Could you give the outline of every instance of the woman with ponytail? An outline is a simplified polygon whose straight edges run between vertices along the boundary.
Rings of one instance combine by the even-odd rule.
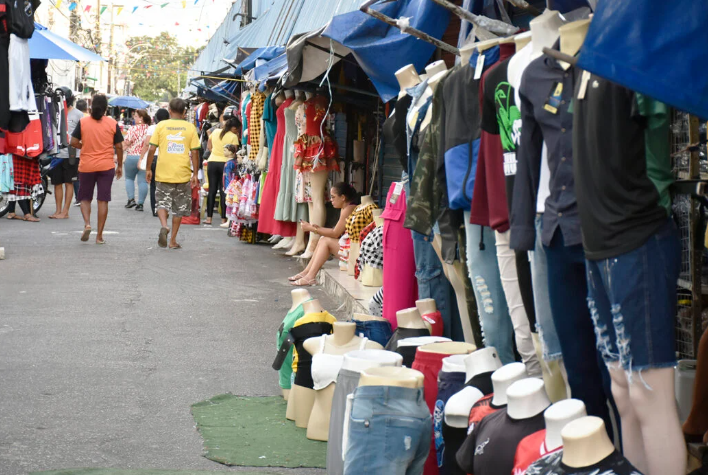
[[[315,232],[321,236],[311,259],[304,271],[289,278],[293,286],[311,286],[315,284],[317,274],[331,254],[335,256],[339,253],[339,239],[344,234],[347,220],[359,203],[359,195],[352,186],[343,182],[333,185],[330,192],[332,206],[341,210],[339,219],[334,228],[325,228],[305,222],[300,222],[302,229],[306,232]]]
[[[71,146],[81,150],[81,159],[79,163],[79,180],[80,184],[78,198],[81,204],[81,211],[84,218],[85,225],[80,241],[88,241],[91,231],[90,219],[91,207],[95,189],[97,190],[98,212],[98,220],[96,244],[104,244],[103,233],[108,212],[108,203],[111,199],[111,189],[113,178],[119,179],[122,175],[123,155],[123,137],[117,122],[112,118],[105,115],[108,107],[106,95],[93,95],[90,116],[81,119],[72,134]]]

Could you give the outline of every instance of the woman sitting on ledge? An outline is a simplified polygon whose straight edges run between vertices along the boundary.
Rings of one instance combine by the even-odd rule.
[[[334,208],[341,209],[339,220],[334,228],[325,228],[305,222],[300,222],[304,232],[315,232],[321,236],[311,259],[304,271],[289,278],[293,286],[311,286],[316,284],[316,277],[318,272],[331,255],[337,256],[339,249],[339,239],[344,233],[347,220],[358,204],[358,194],[352,186],[343,182],[333,185],[330,191],[331,201]]]

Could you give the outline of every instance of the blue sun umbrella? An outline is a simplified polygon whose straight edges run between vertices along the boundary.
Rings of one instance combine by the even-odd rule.
[[[151,104],[137,97],[131,96],[117,96],[112,98],[108,102],[109,106],[122,107],[133,109],[145,109]]]

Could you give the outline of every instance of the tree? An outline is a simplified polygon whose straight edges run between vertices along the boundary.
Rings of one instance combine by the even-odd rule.
[[[186,47],[180,46],[175,38],[165,31],[155,37],[142,36],[129,39],[126,45],[129,50],[124,59],[123,66],[127,76],[133,84],[133,94],[145,100],[154,101],[167,101],[181,93],[178,89],[186,86],[188,68],[193,64],[201,49],[190,46]]]

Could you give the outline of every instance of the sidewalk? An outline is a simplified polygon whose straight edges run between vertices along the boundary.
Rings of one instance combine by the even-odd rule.
[[[373,295],[378,291],[379,287],[366,287],[360,282],[356,280],[345,271],[339,270],[338,259],[333,259],[326,262],[317,277],[318,284],[322,286],[323,289],[332,299],[341,305],[337,310],[350,316],[354,313],[358,313],[369,314],[369,302]]]

